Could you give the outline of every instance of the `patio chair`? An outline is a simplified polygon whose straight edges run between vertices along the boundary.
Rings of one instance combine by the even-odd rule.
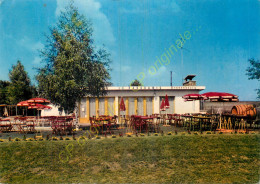
[[[99,134],[101,129],[101,133],[103,133],[101,121],[97,118],[93,117],[90,117],[90,123],[91,125],[90,130],[93,132],[97,132],[95,133]]]

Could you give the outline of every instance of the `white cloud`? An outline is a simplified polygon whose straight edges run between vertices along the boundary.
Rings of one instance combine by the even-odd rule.
[[[115,65],[117,66],[114,66],[113,70],[117,72],[127,72],[131,71],[131,66],[126,66],[128,65],[121,66],[121,69],[119,65]]]
[[[180,8],[178,4],[174,1],[170,1],[168,0],[164,1],[160,0],[162,1],[152,1],[145,4],[145,1],[129,1],[128,4],[130,4],[127,8],[123,7],[120,11],[123,13],[135,14],[142,13],[147,13],[148,10],[149,12],[150,13],[155,13],[159,11],[170,11],[176,13],[180,12],[181,9]],[[133,7],[134,8],[129,8],[129,7]],[[147,5],[148,3],[149,5],[149,6]],[[149,7],[149,9],[146,8]]]
[[[155,70],[157,71],[153,73],[155,74],[150,74],[152,73],[148,72],[149,73],[148,77],[155,78],[160,77],[166,73],[167,69],[165,66],[161,66],[158,70]]]
[[[24,48],[25,48],[34,52],[39,52],[37,51],[44,48],[44,46],[41,42],[37,41],[39,42],[35,42],[35,41],[31,39],[26,36],[23,37],[23,38],[17,41],[17,45],[18,44]]]
[[[41,63],[41,58],[37,56],[35,58],[34,56],[33,64],[37,64],[37,65]]]
[[[104,44],[108,46],[114,45],[115,41],[115,37],[114,37],[112,28],[108,19],[106,15],[102,12],[101,11],[101,4],[95,0],[74,0],[74,4],[78,9],[81,14],[85,15],[87,19],[91,20],[93,25],[94,30],[93,33],[94,40],[97,46],[100,47]],[[69,2],[69,0],[57,0],[57,4],[56,15],[57,17],[59,15],[60,11],[65,9]]]

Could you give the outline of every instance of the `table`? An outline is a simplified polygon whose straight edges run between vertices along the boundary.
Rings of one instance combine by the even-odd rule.
[[[0,117],[0,131],[3,132],[10,132],[11,131],[13,127],[11,123],[11,119],[10,118],[6,118],[2,119]]]
[[[212,130],[212,123],[210,122],[211,118],[211,117],[197,116],[193,116],[194,122],[197,118],[200,126],[200,131],[202,131],[202,124],[204,124],[204,128],[205,128],[205,124],[211,124],[211,126],[210,130]]]

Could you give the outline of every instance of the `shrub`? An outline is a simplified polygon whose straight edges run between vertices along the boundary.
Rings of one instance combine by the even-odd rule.
[[[127,137],[132,137],[131,134],[127,134]]]
[[[223,134],[223,132],[219,132],[219,134]]]
[[[44,139],[42,137],[37,140],[42,141],[44,140]]]
[[[168,132],[167,135],[172,135],[172,132]]]
[[[79,139],[81,139],[85,140],[86,138],[84,136],[80,136]]]
[[[194,135],[198,135],[198,132],[194,132]]]
[[[21,139],[17,137],[13,140],[17,141],[21,141]]]
[[[70,140],[70,138],[69,137],[65,137],[65,140]]]
[[[56,137],[52,137],[52,140],[57,141],[59,139]]]
[[[27,141],[33,141],[35,139],[31,138],[27,138]]]
[[[206,134],[212,134],[212,132],[211,131],[207,131]]]

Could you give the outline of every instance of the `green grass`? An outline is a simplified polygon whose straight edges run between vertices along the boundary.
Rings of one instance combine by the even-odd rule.
[[[82,139],[78,141],[73,140],[43,141],[28,141],[10,142],[6,141],[0,143],[0,182],[13,183],[94,183],[167,183],[257,183],[259,180],[259,165],[260,137],[258,134],[252,135],[210,135],[205,134],[201,135],[186,135],[156,136],[112,138],[92,139]],[[66,158],[70,159],[66,163]]]

